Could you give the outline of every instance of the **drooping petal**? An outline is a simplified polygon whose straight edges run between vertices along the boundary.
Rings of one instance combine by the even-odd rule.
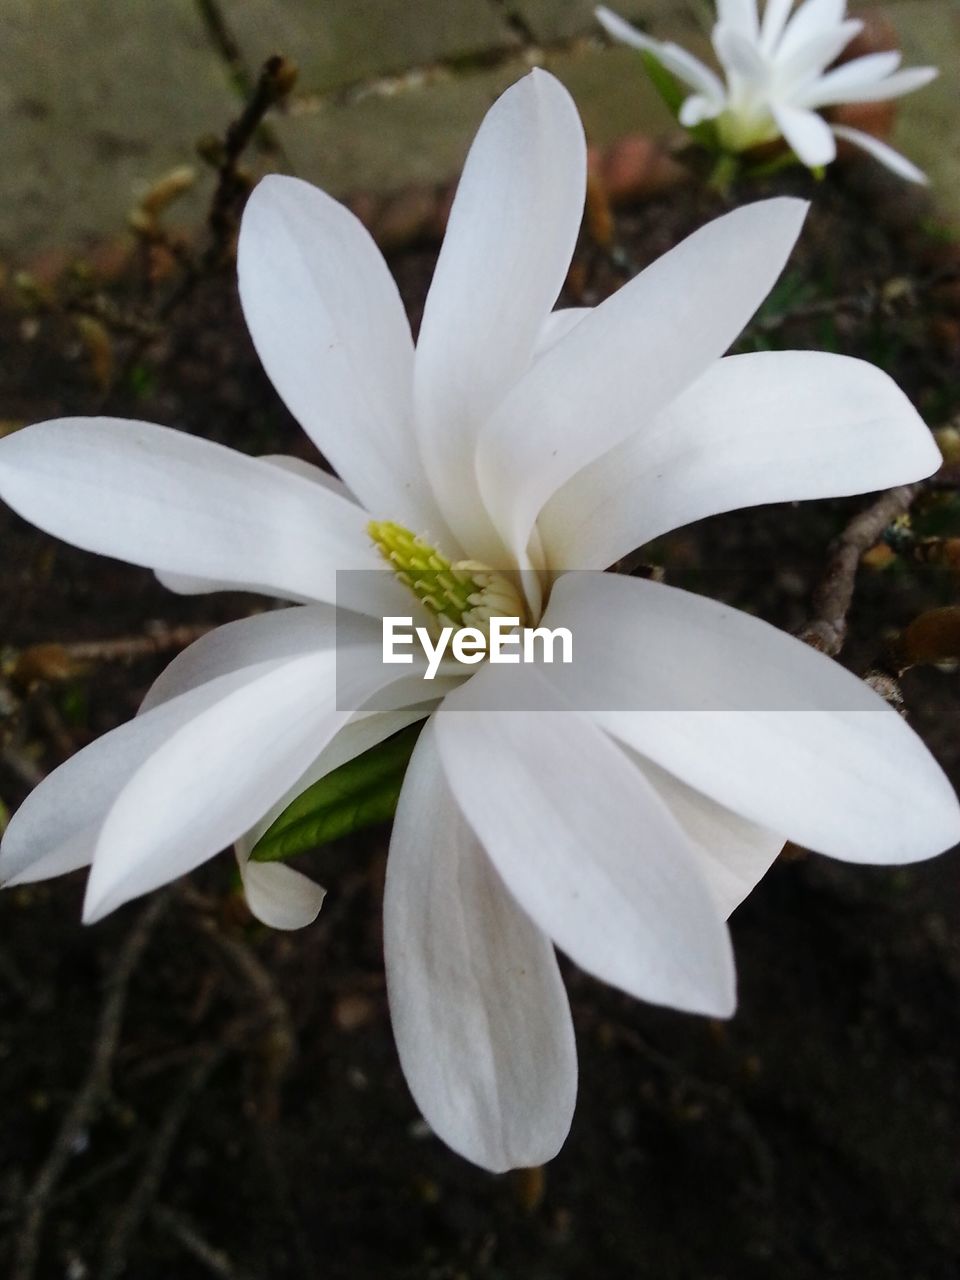
[[[542,625],[570,627],[575,641],[575,664],[542,668],[543,676],[617,738],[725,807],[808,848],[850,861],[869,863],[906,863],[939,853],[960,839],[960,806],[949,782],[919,737],[879,695],[832,660],[763,622],[720,603],[656,583],[604,574],[572,573],[557,581]]]
[[[264,924],[273,929],[289,931],[302,929],[313,923],[319,914],[326,892],[323,888],[301,872],[280,862],[263,863],[250,861],[246,850],[238,843],[237,860],[245,896],[251,913]]]
[[[450,524],[470,554],[497,565],[503,560],[478,493],[474,467],[476,435],[487,416],[530,363],[542,326],[557,297],[569,267],[582,216],[586,177],[586,145],[578,113],[568,91],[550,74],[536,70],[506,91],[489,111],[473,143],[462,174],[427,300],[417,345],[415,380],[418,429],[424,465]]]
[[[926,186],[929,182],[928,176],[908,159],[889,145],[872,135],[847,126],[833,125],[832,130],[836,136],[860,148],[899,177]]]
[[[549,502],[537,521],[549,564],[554,570],[604,568],[661,534],[713,514],[766,503],[833,497],[883,489],[924,478],[936,470],[942,461],[929,430],[892,379],[873,365],[844,356],[814,352],[763,352],[729,357],[719,361],[657,417],[628,440],[574,476]]]
[[[860,67],[860,63],[870,63],[872,58],[881,59],[886,55],[878,54],[855,60],[830,72],[814,84],[803,96],[804,105],[819,107],[842,103],[863,103],[884,101],[908,94],[929,84],[939,75],[938,69],[933,67],[908,68],[882,77],[868,74],[872,68]]]
[[[107,811],[136,770],[178,729],[223,698],[275,666],[273,662],[227,674],[149,711],[105,734],[59,766],[31,792],[11,819],[0,845],[0,882],[14,884],[53,877],[89,864],[92,858],[96,837]]]
[[[568,1002],[551,943],[513,901],[457,807],[440,765],[431,724],[418,741],[403,786],[390,845],[384,899],[384,950],[391,1016],[401,1064],[415,1101],[435,1133],[459,1154],[493,1172],[545,1163],[557,1153],[570,1127],[577,1083],[576,1052]]]
[[[16,512],[48,532],[82,548],[175,575],[181,574],[293,599],[336,600],[337,570],[376,569],[381,573],[346,575],[363,588],[375,587],[370,598],[356,602],[366,612],[381,613],[380,587],[390,580],[366,533],[367,513],[331,491],[269,463],[188,434],[152,424],[107,418],[53,420],[20,430],[0,441],[0,495]]]
[[[802,163],[811,168],[817,168],[831,163],[836,157],[836,144],[829,125],[817,114],[809,110],[775,102],[771,104],[771,112],[784,139]]]
[[[710,887],[721,914],[726,918],[749,895],[769,869],[786,842],[783,836],[747,820],[685,784],[647,759],[625,748],[634,764],[642,771],[685,832],[697,857],[700,873]]]
[[[682,47],[672,42],[659,41],[644,34],[606,7],[601,6],[594,10],[596,17],[605,30],[612,38],[644,52],[653,54],[662,66],[691,88],[719,104],[723,101],[725,94],[724,86],[716,73]]]
[[[641,999],[689,1011],[728,1016],[735,1004],[733,962],[727,932],[684,832],[646,778],[586,716],[570,710],[544,686],[546,710],[528,704],[539,676],[533,667],[488,666],[446,701],[435,717],[441,760],[457,802],[513,897],[537,925],[583,969]]]
[[[310,184],[294,178],[270,175],[260,182],[245,205],[238,246],[238,281],[245,318],[262,364],[282,399],[362,504],[373,513],[441,538],[445,529],[424,480],[412,423],[413,346],[408,321],[394,280],[370,234],[349,210]]]
[[[576,472],[629,436],[695,381],[730,345],[775,282],[798,235],[807,207],[801,200],[778,199],[740,208],[699,230],[592,311],[536,363],[488,423],[479,441],[478,470],[484,498],[512,552],[522,556],[535,518],[547,500]]]

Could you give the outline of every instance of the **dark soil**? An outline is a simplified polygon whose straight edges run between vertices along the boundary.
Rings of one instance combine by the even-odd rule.
[[[247,917],[227,857],[210,864],[170,899],[133,974],[106,1096],[82,1121],[40,1227],[38,1277],[204,1277],[547,1278],[954,1280],[960,1273],[958,1014],[960,943],[956,853],[906,869],[851,868],[816,856],[784,856],[732,921],[740,978],[740,1011],[726,1026],[650,1008],[607,989],[567,966],[581,1055],[580,1101],[568,1145],[545,1173],[492,1178],[452,1155],[424,1130],[399,1072],[384,997],[379,915],[386,832],[376,832],[305,859],[330,891],[318,924],[298,935],[270,934]],[[821,184],[807,232],[782,285],[744,345],[831,347],[883,363],[936,426],[960,408],[956,297],[942,271],[954,251],[884,189]],[[133,904],[95,928],[80,927],[81,878],[74,877],[0,895],[0,1093],[4,1137],[0,1189],[0,1271],[12,1266],[37,1175],[88,1072],[106,987],[145,904]],[[310,452],[258,367],[240,318],[231,279],[206,280],[110,396],[110,412],[168,423],[248,450]],[[141,635],[149,623],[219,622],[254,608],[250,597],[177,598],[162,591],[149,574],[61,547],[1,511],[0,645]],[[654,548],[674,582],[724,596],[793,630],[806,619],[827,543],[863,500],[759,510],[713,519]],[[10,692],[0,793],[10,809],[24,797],[24,755],[42,771],[131,714],[165,658],[110,664]],[[87,355],[62,315],[0,311],[0,418],[26,421],[98,408]],[[891,630],[957,593],[942,569],[905,564],[861,574],[846,661],[864,671]],[[620,245],[636,266],[650,260],[722,206],[692,189],[622,215]],[[906,679],[911,719],[959,783],[957,675],[930,670]],[[584,247],[571,300],[593,300],[617,282],[617,270]],[[394,267],[416,319],[434,256],[426,248],[400,257]]]

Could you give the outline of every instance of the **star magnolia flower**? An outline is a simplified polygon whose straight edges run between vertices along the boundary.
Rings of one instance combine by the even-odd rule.
[[[897,51],[868,54],[827,70],[864,26],[858,19],[845,20],[845,0],[804,0],[791,17],[792,0],[766,0],[761,21],[756,0],[717,0],[718,20],[711,37],[727,82],[681,46],[647,37],[604,6],[594,12],[609,36],[653,55],[672,74],[694,91],[683,104],[678,118],[687,129],[714,120],[721,148],[736,154],[782,137],[804,165],[817,169],[835,160],[837,137],[857,145],[902,178],[924,184],[927,177],[901,154],[869,133],[838,124],[829,124],[816,112],[840,104],[878,102],[901,96],[930,83],[939,73],[933,66],[898,70],[902,55]]]
[[[828,353],[760,353],[721,358],[781,272],[804,220],[803,202],[783,198],[739,209],[700,230],[595,309],[552,312],[577,238],[585,191],[585,141],[573,101],[554,78],[537,70],[505,93],[485,119],[465,166],[415,348],[395,282],[365,229],[346,209],[301,180],[268,176],[250,197],[239,241],[239,290],[256,349],[280,394],[344,481],[289,460],[257,459],[161,426],[102,418],[47,421],[0,440],[0,495],[25,518],[83,548],[148,566],[177,591],[243,588],[301,603],[221,627],[182,653],[153,685],[139,715],[63,764],[33,792],[10,823],[0,854],[0,873],[12,884],[90,864],[87,920],[182,874],[239,839],[242,858],[267,820],[310,781],[429,712],[404,781],[390,847],[383,910],[389,1002],[402,1068],[432,1128],[454,1149],[491,1171],[544,1162],[560,1148],[572,1118],[577,1072],[571,1017],[553,945],[590,973],[645,1000],[721,1017],[735,1008],[734,969],[725,917],[767,869],[786,839],[852,862],[904,862],[934,854],[960,838],[960,807],[938,766],[900,716],[839,665],[757,619],[668,586],[599,572],[647,540],[707,515],[749,504],[872,491],[927,476],[940,462],[929,432],[889,377],[865,363]],[[571,629],[581,655],[577,667],[445,666],[441,684],[380,661],[382,616],[465,610],[467,604]],[[281,928],[304,924],[317,913],[320,892],[291,867],[248,863],[243,868],[253,910]],[[420,559],[452,573],[443,601],[415,572]]]

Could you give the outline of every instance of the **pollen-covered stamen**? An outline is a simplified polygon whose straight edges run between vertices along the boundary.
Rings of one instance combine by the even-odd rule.
[[[371,521],[366,529],[378,550],[397,576],[443,625],[478,628],[487,633],[491,617],[516,617],[524,625],[526,614],[525,603],[519,587],[505,574],[473,560],[451,562],[436,549],[404,527],[389,521]]]

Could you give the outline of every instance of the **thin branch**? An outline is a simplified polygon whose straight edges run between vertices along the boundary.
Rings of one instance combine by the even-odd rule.
[[[109,1086],[110,1073],[118,1045],[129,986],[154,929],[169,901],[168,894],[157,894],[137,919],[118,955],[106,986],[106,993],[99,1020],[94,1050],[87,1074],[62,1123],[49,1154],[27,1194],[23,1207],[23,1222],[16,1241],[14,1264],[10,1280],[32,1280],[38,1260],[41,1234],[52,1197],[83,1132],[91,1124]]]
[[[798,633],[800,639],[832,657],[836,657],[842,649],[847,635],[847,619],[854,593],[860,559],[880,538],[891,523],[910,509],[922,487],[920,483],[899,487],[885,493],[852,520],[833,544],[826,572],[813,596],[814,617]]]

